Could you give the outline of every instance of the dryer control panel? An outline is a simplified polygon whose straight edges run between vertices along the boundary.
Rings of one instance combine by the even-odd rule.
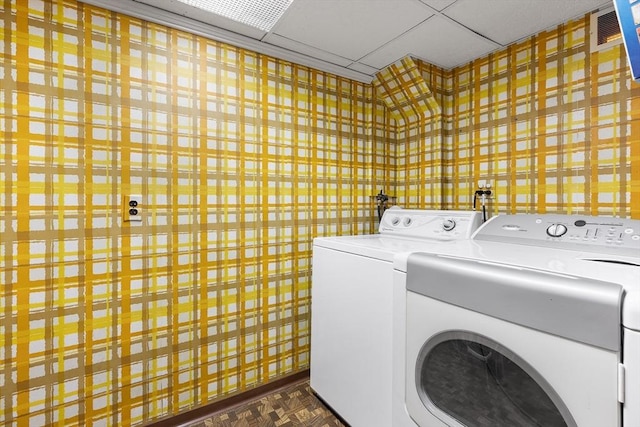
[[[447,240],[469,239],[474,231],[481,225],[482,221],[480,212],[466,211],[426,210],[392,208],[385,211],[379,226],[380,234],[408,237]]]
[[[626,255],[640,257],[640,220],[608,217],[600,217],[576,215],[544,214],[539,215],[531,214],[500,215],[493,218],[482,226],[474,235],[473,239],[554,247],[560,249],[578,250],[594,252],[613,252]]]

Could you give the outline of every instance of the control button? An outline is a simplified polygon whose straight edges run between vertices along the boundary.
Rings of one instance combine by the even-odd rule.
[[[618,245],[622,245],[623,241],[619,239],[614,242]]]
[[[606,243],[610,244],[610,242],[611,244],[613,240],[611,238],[607,238],[606,241]]]
[[[633,240],[640,240],[640,235],[634,235],[630,238]]]
[[[578,227],[582,227],[586,225],[586,221],[584,220],[576,220],[574,224],[574,225]]]
[[[536,224],[538,224],[542,223],[542,219],[536,219]]]
[[[403,221],[403,223],[405,226],[409,226],[411,225],[413,221],[411,217],[405,217]]]
[[[391,224],[395,226],[397,226],[400,222],[400,218],[398,217],[393,217],[391,220]]]
[[[615,232],[616,230],[616,228],[614,227],[610,227],[609,230],[609,232]]]
[[[634,230],[632,228],[628,228],[624,230],[624,233],[627,234],[632,234]]]
[[[561,224],[552,224],[546,230],[548,235],[552,237],[560,237],[564,235],[567,231],[567,227],[565,225]]]
[[[456,226],[456,222],[452,219],[448,218],[450,219],[445,219],[443,222],[442,227],[445,231],[449,231],[453,230]]]

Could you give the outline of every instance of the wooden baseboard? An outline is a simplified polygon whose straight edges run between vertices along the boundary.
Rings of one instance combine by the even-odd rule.
[[[288,376],[237,394],[221,400],[163,419],[147,425],[149,427],[171,427],[188,425],[215,413],[226,411],[233,407],[255,400],[265,395],[272,393],[277,390],[288,386],[297,382],[305,380],[309,378],[310,371],[308,369]]]

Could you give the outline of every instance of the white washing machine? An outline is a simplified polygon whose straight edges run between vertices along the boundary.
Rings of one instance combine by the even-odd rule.
[[[377,234],[371,235],[315,238],[313,249],[311,336],[311,386],[315,393],[352,427],[391,427],[392,359],[392,320],[394,296],[393,279],[393,259],[396,254],[411,251],[426,250],[434,246],[448,246],[459,240],[468,240],[473,232],[481,224],[481,216],[476,212],[391,209],[385,211]]]
[[[455,247],[398,257],[395,264],[396,285],[406,284],[405,400],[408,413],[419,427],[442,426],[529,426],[640,427],[640,221],[614,218],[555,215],[508,215],[496,217],[484,224],[470,241],[456,243]]]

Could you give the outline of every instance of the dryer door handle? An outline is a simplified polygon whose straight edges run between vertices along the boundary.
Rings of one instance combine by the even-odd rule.
[[[615,351],[620,350],[620,330],[623,287],[618,284],[494,262],[415,252],[408,257],[407,268],[407,290],[464,308],[535,329]]]

